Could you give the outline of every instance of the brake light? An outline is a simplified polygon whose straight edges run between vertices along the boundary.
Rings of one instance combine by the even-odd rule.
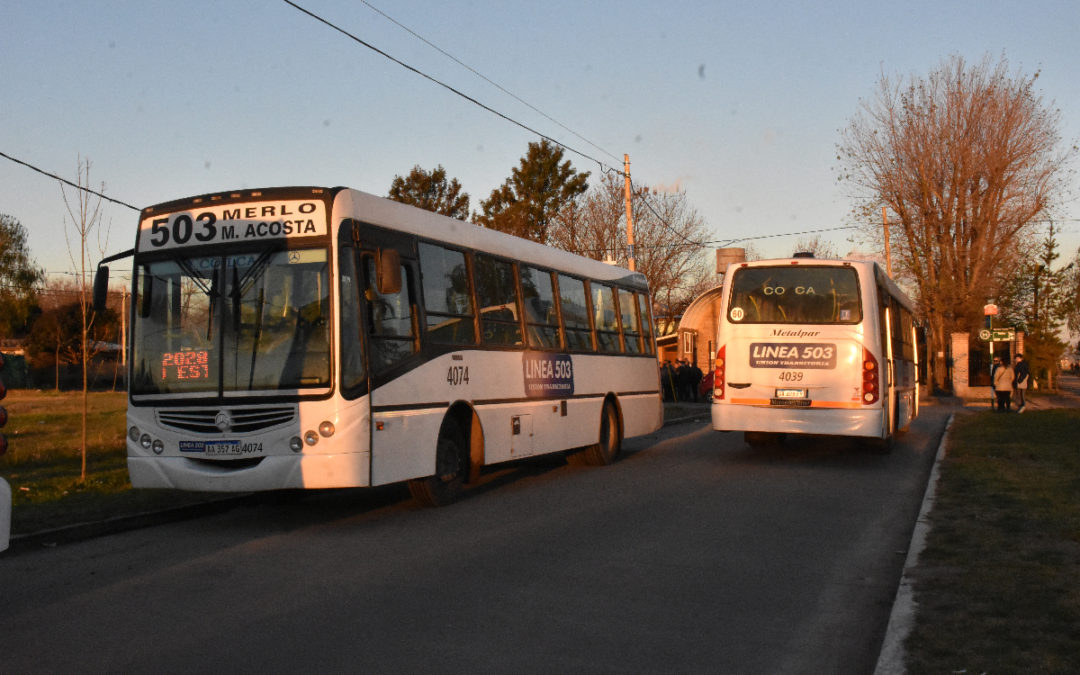
[[[864,348],[863,353],[862,382],[862,403],[868,405],[878,402],[880,395],[880,384],[881,380],[880,369],[878,362],[871,352]]]
[[[714,400],[723,400],[725,395],[725,363],[726,345],[719,347],[717,352],[713,377],[713,396]]]

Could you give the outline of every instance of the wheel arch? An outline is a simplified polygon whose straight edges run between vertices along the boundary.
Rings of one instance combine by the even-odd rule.
[[[456,421],[463,433],[469,456],[469,471],[465,482],[474,483],[478,477],[479,471],[485,461],[485,443],[482,423],[475,409],[469,402],[460,400],[451,404],[445,416],[447,418],[452,418]]]

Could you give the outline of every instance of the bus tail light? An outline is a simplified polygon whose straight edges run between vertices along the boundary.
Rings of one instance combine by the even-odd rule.
[[[714,400],[723,400],[725,395],[725,387],[726,345],[719,347],[717,352],[713,376],[713,396]]]
[[[881,380],[880,369],[878,362],[871,352],[865,348],[863,349],[862,374],[862,403],[868,405],[877,403],[880,397],[880,384]]]

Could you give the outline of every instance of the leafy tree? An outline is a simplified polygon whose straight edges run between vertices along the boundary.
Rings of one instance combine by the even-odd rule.
[[[457,179],[447,180],[446,170],[440,165],[429,173],[416,164],[407,177],[394,176],[388,196],[392,200],[412,205],[420,208],[463,220],[468,218],[471,198],[463,190]]]
[[[883,203],[898,217],[889,220],[894,268],[914,284],[919,303],[930,330],[932,353],[944,352],[950,332],[975,330],[982,323],[981,305],[997,294],[999,281],[1017,270],[1025,240],[1037,221],[1064,195],[1068,162],[1075,158],[1076,148],[1059,149],[1060,112],[1047,108],[1033,87],[1038,76],[1009,75],[1004,57],[994,66],[988,57],[973,66],[955,55],[924,78],[912,76],[906,85],[883,76],[874,98],[864,103],[843,134],[838,150],[842,177],[865,202],[864,222],[877,222],[873,215]],[[944,387],[944,368],[934,367],[934,382]],[[867,237],[882,239],[880,226],[867,226]]]
[[[24,342],[24,346],[32,363],[37,367],[52,365],[55,371],[56,379],[55,387],[59,390],[60,366],[82,365],[82,309],[76,295],[72,300],[69,295],[68,301],[47,307],[36,320]],[[113,310],[107,309],[100,312],[95,312],[88,337],[87,357],[91,360],[100,353],[106,344],[117,342],[119,337],[119,317]]]
[[[1059,257],[1053,223],[1046,236],[1032,254],[1026,256],[1017,274],[1002,281],[1002,291],[998,299],[1003,324],[1025,331],[1025,356],[1033,373],[1045,384],[1052,380],[1059,366],[1059,358],[1066,345],[1059,335],[1077,303],[1072,277],[1073,264],[1054,270],[1052,265]]]
[[[44,277],[43,271],[32,262],[26,238],[28,232],[17,219],[0,213],[0,336],[4,338],[25,335],[29,330],[29,325],[37,313],[34,286],[42,281]]]
[[[539,143],[530,143],[526,154],[503,185],[492,192],[489,199],[481,202],[483,214],[474,214],[474,221],[478,224],[546,244],[554,219],[580,195],[588,189],[588,172],[580,173],[572,167],[569,160],[563,161],[563,148],[544,140]]]

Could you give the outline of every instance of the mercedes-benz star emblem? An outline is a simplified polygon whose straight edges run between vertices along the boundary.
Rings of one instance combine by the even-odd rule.
[[[215,418],[215,424],[218,429],[223,432],[227,432],[231,429],[232,419],[226,411],[219,411]]]

